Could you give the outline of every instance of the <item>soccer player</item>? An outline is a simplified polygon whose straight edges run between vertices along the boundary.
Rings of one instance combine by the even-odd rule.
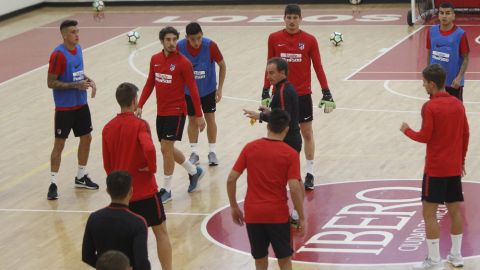
[[[215,146],[217,137],[217,127],[215,119],[216,103],[221,102],[223,85],[226,74],[226,65],[222,55],[216,43],[208,38],[203,37],[203,32],[200,25],[196,22],[191,22],[186,27],[186,38],[179,41],[176,48],[185,56],[189,59],[193,66],[195,79],[200,95],[202,108],[206,122],[207,134],[209,145],[208,162],[210,167],[218,165],[218,161],[215,150]],[[191,164],[199,164],[199,157],[197,147],[199,133],[199,129],[196,123],[194,108],[188,87],[185,89],[188,115],[188,135],[191,148],[191,154],[189,160]],[[216,71],[216,67],[215,62],[219,67],[219,80],[217,88]]]
[[[102,256],[101,255],[97,261],[96,266],[96,270],[132,270],[129,259],[122,252],[114,250],[106,251]]]
[[[266,270],[268,266],[268,248],[271,243],[281,270],[292,270],[291,256],[293,252],[290,242],[290,227],[286,185],[288,184],[293,203],[299,214],[298,230],[303,230],[304,226],[303,199],[303,188],[300,181],[300,168],[299,154],[292,148],[282,141],[287,134],[290,120],[288,113],[279,109],[274,109],[270,114],[267,137],[250,142],[242,150],[227,179],[227,189],[231,210],[232,219],[237,224],[242,225],[246,222],[246,226],[251,248],[251,253],[254,259],[257,270]],[[238,206],[236,196],[236,182],[246,168],[247,172],[247,193],[244,205],[245,216]]]
[[[400,130],[411,139],[426,144],[426,159],[422,187],[422,203],[428,251],[428,257],[413,269],[443,269],[443,264],[441,260],[439,245],[439,225],[436,218],[437,209],[439,204],[446,204],[451,221],[451,235],[452,245],[447,261],[457,268],[463,266],[463,260],[461,254],[461,246],[463,230],[462,217],[460,210],[460,203],[464,200],[462,190],[461,177],[465,175],[465,161],[469,140],[469,127],[463,104],[456,98],[448,94],[445,90],[445,83],[446,73],[440,65],[434,64],[425,68],[422,73],[423,77],[423,85],[431,99],[422,106],[422,128],[417,132],[412,130],[406,123],[402,123]]]
[[[77,26],[78,22],[73,20],[64,20],[60,26],[60,31],[64,42],[56,47],[50,57],[47,82],[49,88],[53,89],[53,94],[55,105],[55,120],[54,129],[55,139],[50,161],[51,165],[50,184],[47,195],[47,199],[52,200],[58,199],[58,194],[56,180],[61,161],[61,156],[65,143],[72,129],[75,136],[80,138],[78,149],[78,171],[74,182],[76,188],[84,188],[94,190],[100,187],[91,180],[87,173],[86,165],[87,165],[90,149],[92,125],[90,112],[87,100],[87,89],[91,88],[91,97],[94,98],[96,93],[96,87],[95,82],[84,74],[84,69],[82,49],[79,44],[79,30]]]
[[[184,86],[188,87],[192,101],[195,114],[195,120],[200,132],[205,128],[205,122],[202,114],[199,93],[195,82],[192,64],[188,59],[177,51],[176,47],[179,36],[179,32],[173,27],[167,26],[160,31],[159,36],[160,41],[163,47],[162,51],[152,56],[150,63],[149,75],[142,92],[137,110],[137,116],[141,117],[143,107],[155,87],[156,92],[157,106],[157,113],[156,126],[158,138],[160,141],[163,159],[164,177],[164,184],[160,191],[163,204],[171,200],[171,183],[174,170],[175,162],[182,165],[188,172],[190,184],[189,183],[188,192],[193,192],[197,187],[198,181],[203,177],[204,173],[203,169],[190,163],[179,150],[174,147],[175,141],[181,141],[187,112],[185,99]]]
[[[312,63],[322,89],[323,97],[319,104],[319,107],[324,107],[324,112],[329,113],[335,109],[335,103],[330,92],[325,74],[321,62],[318,44],[314,36],[305,32],[300,29],[300,24],[302,19],[300,7],[294,3],[286,6],[284,14],[285,29],[270,34],[268,41],[268,55],[267,60],[276,57],[280,57],[286,60],[289,64],[289,74],[288,79],[294,85],[299,97],[299,120],[301,133],[305,143],[304,149],[306,160],[306,167],[307,173],[305,177],[305,188],[309,190],[314,189],[314,173],[313,169],[315,150],[315,146],[312,127],[313,115],[313,111],[311,93],[311,65]],[[264,104],[269,101],[270,95],[269,90],[271,85],[266,74],[262,94],[262,103]]]
[[[114,171],[109,174],[107,178],[107,191],[111,198],[111,204],[107,207],[92,213],[89,217],[85,229],[82,247],[82,260],[89,265],[98,269],[110,269],[108,268],[98,268],[98,266],[104,264],[110,250],[117,250],[127,255],[130,261],[127,266],[132,265],[134,270],[147,270],[151,269],[148,257],[147,239],[148,235],[147,225],[144,218],[132,212],[128,208],[128,204],[133,192],[129,173],[125,171]]]
[[[172,269],[172,251],[166,224],[166,217],[155,177],[156,167],[156,153],[149,126],[147,122],[133,115],[138,104],[137,87],[130,83],[121,83],[116,90],[116,99],[122,111],[104,127],[102,134],[102,139],[103,161],[106,173],[109,174],[115,170],[125,170],[129,172],[132,177],[133,194],[130,200],[129,206],[130,210],[144,217],[149,227],[151,227],[156,239],[158,256],[163,270],[168,270]]]
[[[436,63],[441,65],[446,71],[446,91],[450,94],[463,101],[464,75],[468,66],[469,60],[469,46],[465,31],[460,27],[454,24],[455,17],[454,8],[451,3],[442,3],[439,7],[438,15],[440,24],[432,26],[427,33],[426,43],[426,47],[429,51],[427,64],[432,64]]]

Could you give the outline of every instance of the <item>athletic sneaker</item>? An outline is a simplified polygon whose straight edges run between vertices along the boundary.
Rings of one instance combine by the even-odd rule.
[[[314,188],[314,176],[312,174],[308,173],[307,172],[305,179],[304,186],[306,190],[313,190]]]
[[[55,183],[51,183],[48,190],[47,197],[48,200],[57,200],[58,198],[58,196],[57,187]]]
[[[162,203],[164,204],[171,200],[172,199],[171,196],[171,191],[167,192],[166,189],[162,188],[161,187],[160,194]]]
[[[456,255],[449,254],[447,257],[447,262],[454,266],[455,267],[459,267],[459,268],[463,267],[464,263],[463,258],[461,255]]]
[[[197,188],[198,182],[203,176],[205,172],[201,167],[197,166],[197,173],[194,175],[190,175],[189,173],[189,179],[190,183],[188,188],[188,192],[190,193],[194,191]]]
[[[216,156],[216,153],[214,152],[210,152],[208,155],[208,160],[209,166],[217,166],[218,164],[218,160]]]
[[[192,152],[189,159],[189,162],[194,165],[198,165],[199,163],[199,155],[193,152]]]
[[[414,265],[412,269],[419,270],[444,270],[444,264],[441,260],[437,262],[432,261],[431,259],[427,257],[424,261],[416,265]]]
[[[82,178],[78,179],[79,178],[75,177],[75,187],[80,188],[82,188],[94,190],[99,189],[99,186],[91,180],[88,176],[88,174],[85,174]]]

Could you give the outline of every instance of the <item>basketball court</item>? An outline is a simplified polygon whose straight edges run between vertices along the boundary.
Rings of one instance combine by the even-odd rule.
[[[117,86],[125,80],[143,88],[151,55],[162,49],[157,32],[166,25],[176,26],[183,38],[186,23],[196,19],[202,26],[204,35],[217,43],[225,59],[227,71],[222,100],[217,106],[218,143],[217,150],[220,166],[207,167],[208,146],[205,133],[200,136],[200,163],[207,171],[197,192],[187,194],[188,176],[179,165],[175,169],[171,201],[165,205],[169,233],[172,244],[174,269],[254,269],[245,229],[231,223],[225,180],[242,147],[248,142],[266,134],[266,125],[258,123],[252,126],[242,114],[242,109],[255,109],[259,104],[267,52],[267,34],[283,28],[283,5],[236,5],[228,6],[108,7],[101,17],[89,8],[43,8],[0,22],[0,107],[0,143],[3,153],[0,157],[0,263],[6,269],[91,269],[81,262],[81,246],[85,224],[90,213],[108,205],[101,149],[101,129],[119,110],[114,95]],[[421,71],[426,63],[425,34],[429,26],[421,25],[408,27],[405,21],[409,4],[351,6],[346,5],[302,5],[302,29],[316,36],[329,85],[338,108],[330,115],[314,107],[315,163],[316,189],[306,194],[307,228],[304,234],[294,236],[294,269],[313,269],[332,270],[355,269],[409,270],[413,262],[422,261],[427,252],[419,199],[425,147],[410,140],[398,130],[403,121],[418,131],[421,123],[420,110],[427,97],[421,81]],[[97,97],[89,100],[94,130],[88,166],[89,176],[100,185],[100,191],[75,190],[73,180],[76,172],[78,139],[70,136],[65,146],[57,182],[60,198],[56,201],[46,201],[49,182],[49,159],[53,144],[53,124],[54,108],[52,94],[46,83],[49,56],[54,47],[62,41],[58,29],[60,22],[67,18],[79,20],[80,43],[84,51],[85,73],[97,83]],[[470,47],[470,62],[466,75],[464,99],[470,126],[470,143],[466,164],[467,175],[464,179],[465,203],[462,210],[466,219],[463,249],[466,269],[480,269],[480,222],[476,215],[480,210],[480,167],[479,163],[480,111],[480,42],[479,19],[475,17],[456,21],[467,31]],[[449,219],[445,208],[440,208],[438,215],[442,228],[441,254],[445,258],[450,246],[448,231]],[[149,233],[149,254],[152,269],[160,269],[154,235]],[[144,105],[143,116],[153,127],[156,113],[154,97]],[[330,32],[342,32],[345,41],[336,48],[329,41]],[[319,83],[312,72],[313,101],[317,105],[321,97]],[[126,32],[136,30],[142,36],[135,46],[127,42]],[[238,199],[243,198],[247,186],[245,174],[238,182]],[[176,146],[189,156],[187,133]],[[154,134],[159,169],[162,163],[159,144]],[[160,186],[163,180],[161,168],[156,180]],[[271,259],[269,269],[278,269],[276,261]],[[301,159],[302,169],[306,162],[302,152]]]

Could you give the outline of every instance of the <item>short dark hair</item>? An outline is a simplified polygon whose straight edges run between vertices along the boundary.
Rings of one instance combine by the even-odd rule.
[[[133,100],[137,97],[138,87],[132,83],[124,82],[117,87],[116,94],[116,99],[120,107],[129,107],[132,103]]]
[[[195,35],[199,33],[203,33],[201,26],[196,22],[192,22],[188,24],[187,23],[186,30],[186,34],[189,35]]]
[[[301,17],[301,10],[299,6],[300,5],[294,4],[289,4],[285,7],[284,16],[291,15],[297,15]]]
[[[77,26],[78,24],[79,23],[75,20],[65,20],[61,23],[60,27],[60,31],[63,31],[63,29],[73,26]]]
[[[440,4],[439,7],[440,8],[449,8],[453,10],[454,10],[454,7],[452,3],[448,2],[444,2]]]
[[[271,111],[269,119],[268,128],[271,131],[275,133],[280,133],[286,129],[289,125],[291,119],[289,114],[287,111],[276,108]]]
[[[98,259],[96,263],[96,269],[99,270],[126,270],[130,267],[130,263],[129,259],[125,254],[120,251],[114,250],[109,250],[101,255]]]
[[[107,185],[107,191],[109,195],[110,195],[112,199],[121,199],[125,198],[128,194],[131,188],[131,178],[130,174],[126,171],[112,171],[107,177],[106,183]]]
[[[443,89],[444,87],[446,76],[446,72],[440,64],[433,64],[428,66],[422,71],[422,75],[424,79],[428,82],[430,82],[430,81],[435,83],[438,89]]]
[[[273,57],[275,58],[272,58],[267,61],[267,65],[274,64],[276,65],[277,71],[280,71],[278,72],[284,71],[285,75],[288,76],[288,65],[287,60],[286,62],[283,58],[277,57]]]
[[[179,38],[179,33],[175,28],[171,26],[167,26],[162,29],[161,30],[159,33],[159,38],[162,42],[167,34],[172,34],[176,35],[177,39]]]

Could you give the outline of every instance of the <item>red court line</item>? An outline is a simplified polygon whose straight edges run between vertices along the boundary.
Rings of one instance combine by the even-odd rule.
[[[360,70],[354,75],[349,78],[349,80],[421,80],[421,72],[425,66],[427,61],[426,36],[429,27],[425,27],[405,40],[371,63]],[[461,26],[467,32],[467,36],[470,48],[469,61],[469,65],[466,74],[466,80],[480,80],[480,48],[479,44],[475,42],[475,39],[480,36],[480,26]]]

